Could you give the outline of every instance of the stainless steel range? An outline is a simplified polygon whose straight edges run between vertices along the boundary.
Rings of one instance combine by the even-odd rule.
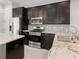
[[[44,27],[35,26],[37,27],[35,27],[34,25],[33,30],[32,29],[29,33],[30,38],[29,36],[30,41],[29,42],[29,46],[37,48],[41,48],[41,34],[43,30],[44,32]]]

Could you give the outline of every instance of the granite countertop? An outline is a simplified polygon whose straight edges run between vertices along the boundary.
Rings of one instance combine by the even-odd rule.
[[[24,37],[23,35],[14,35],[4,34],[0,33],[0,45],[2,45],[10,42],[18,39]]]
[[[75,42],[77,43],[68,42],[58,41],[56,37],[55,36],[55,40],[52,47],[50,51],[51,51],[51,52],[48,59],[79,59],[79,41]]]
[[[40,32],[43,33],[53,33],[57,35],[61,35],[59,34],[64,35],[72,35],[72,33],[70,32],[57,32],[45,31]],[[30,32],[32,30],[23,30],[23,32]]]

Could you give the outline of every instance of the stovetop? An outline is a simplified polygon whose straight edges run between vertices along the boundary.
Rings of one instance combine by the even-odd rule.
[[[31,32],[43,32],[43,30],[39,29],[35,29],[33,30],[29,31]]]

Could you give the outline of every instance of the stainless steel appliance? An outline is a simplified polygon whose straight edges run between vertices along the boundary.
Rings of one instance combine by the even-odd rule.
[[[29,38],[30,42],[29,40],[29,46],[37,48],[41,48],[41,32],[43,31],[43,27],[34,27],[34,29],[29,32]]]
[[[42,24],[43,20],[42,22],[42,17],[34,17],[36,18],[31,18],[31,24]]]
[[[41,34],[44,29],[44,27],[40,26],[35,26],[31,29],[34,29],[26,33],[26,40],[25,44],[30,46],[33,47],[37,48],[41,48],[41,42],[42,38],[41,40]],[[27,41],[28,41],[28,42],[27,43]]]
[[[30,47],[39,48],[41,48],[41,33],[36,33],[38,34],[35,33],[34,35],[34,32],[29,32],[29,42],[28,42]]]

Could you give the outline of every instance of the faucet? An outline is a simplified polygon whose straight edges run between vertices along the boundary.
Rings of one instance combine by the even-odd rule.
[[[76,43],[77,36],[76,38],[77,32],[77,28],[74,26],[70,26],[70,29],[73,29],[75,31],[70,31],[72,34],[72,38],[71,39],[73,43]]]
[[[71,28],[74,29],[75,32],[69,31],[72,32],[73,34],[77,34],[77,28],[76,27],[71,25],[70,28],[71,30]]]

